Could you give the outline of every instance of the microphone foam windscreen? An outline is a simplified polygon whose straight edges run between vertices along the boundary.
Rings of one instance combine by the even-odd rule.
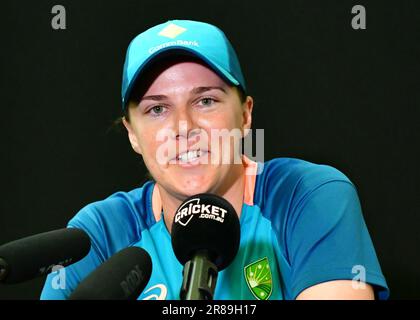
[[[16,283],[32,279],[38,276],[51,272],[54,265],[66,266],[78,261],[87,255],[90,249],[91,245],[89,236],[83,230],[72,228],[65,228],[31,236],[10,242],[0,247],[0,253],[1,267],[5,270],[2,278],[2,282],[7,283]]]
[[[193,257],[194,253],[200,250],[207,250],[213,263],[217,266],[218,270],[222,270],[230,264],[235,257],[239,248],[240,238],[240,225],[238,217],[232,205],[222,197],[213,194],[205,193],[201,193],[190,197],[183,202],[178,209],[175,215],[171,231],[173,249],[177,258],[183,265]]]
[[[82,281],[68,299],[75,300],[136,300],[147,284],[150,278],[152,270],[152,262],[149,254],[144,249],[137,247],[128,247],[118,252],[102,264]]]

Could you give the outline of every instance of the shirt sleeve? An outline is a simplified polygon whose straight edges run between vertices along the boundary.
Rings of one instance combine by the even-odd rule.
[[[295,206],[287,224],[287,252],[291,269],[291,275],[289,282],[291,298],[295,299],[304,289],[323,282],[335,280],[357,280],[371,284],[375,291],[376,296],[380,299],[387,299],[389,295],[389,290],[382,272],[366,225],[363,216],[359,200],[354,185],[347,181],[333,180],[319,185],[304,194]]]

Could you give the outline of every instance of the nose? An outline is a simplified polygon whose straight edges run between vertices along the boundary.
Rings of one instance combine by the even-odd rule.
[[[195,138],[199,134],[200,130],[198,126],[195,118],[191,111],[188,107],[178,108],[178,109],[174,118],[173,128],[175,133],[176,140],[182,140],[180,139],[190,140]]]

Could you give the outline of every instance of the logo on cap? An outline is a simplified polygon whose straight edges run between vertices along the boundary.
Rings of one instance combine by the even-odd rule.
[[[165,37],[173,39],[175,38],[186,31],[188,29],[179,26],[175,24],[171,23],[159,32],[158,34]]]

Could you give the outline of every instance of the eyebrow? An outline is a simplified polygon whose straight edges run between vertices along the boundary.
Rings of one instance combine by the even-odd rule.
[[[191,90],[191,93],[196,94],[202,93],[208,91],[216,89],[216,90],[220,90],[225,93],[227,93],[225,89],[223,87],[217,86],[203,86],[201,87],[197,87]]]
[[[219,90],[227,94],[226,90],[222,87],[220,86],[203,86],[199,87],[196,87],[191,90],[190,93],[194,94],[198,94],[203,93],[207,91],[214,90]],[[166,95],[148,95],[150,96],[145,96],[140,99],[140,102],[144,100],[162,101],[168,98]]]

